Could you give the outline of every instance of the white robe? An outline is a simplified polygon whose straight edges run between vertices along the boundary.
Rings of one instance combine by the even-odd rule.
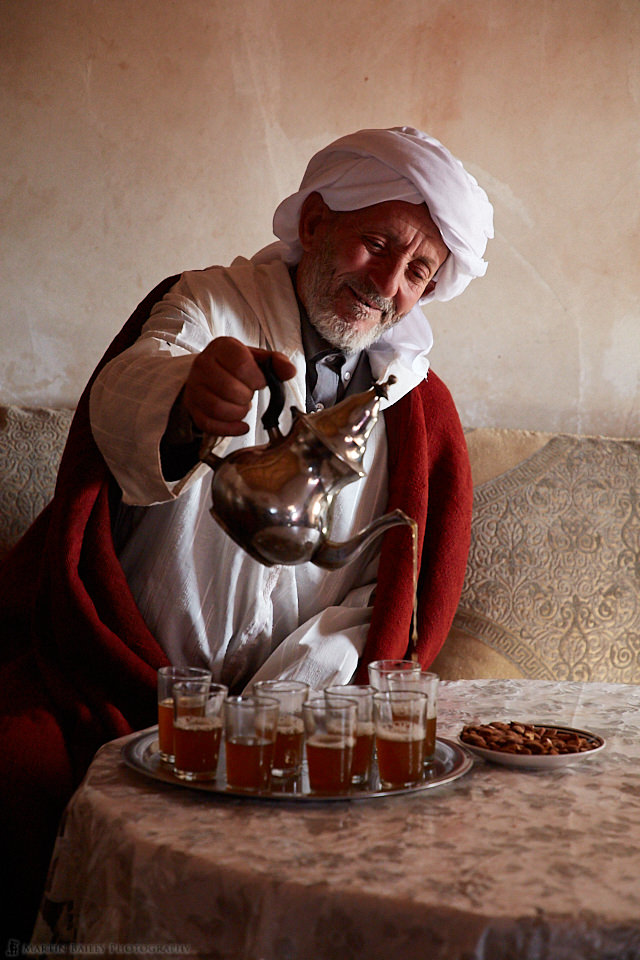
[[[258,678],[283,677],[307,680],[315,689],[350,680],[365,643],[371,612],[369,601],[376,579],[377,552],[376,548],[334,572],[308,564],[267,567],[253,560],[224,533],[209,513],[211,472],[208,466],[197,467],[184,486],[165,482],[161,469],[159,446],[169,411],[197,354],[216,336],[233,336],[249,345],[280,350],[291,358],[299,373],[285,385],[287,399],[280,426],[285,434],[291,425],[290,405],[305,408],[305,366],[297,302],[286,265],[279,261],[259,265],[240,259],[229,268],[216,267],[185,273],[167,296],[154,307],[138,341],[104,368],[91,392],[91,421],[95,440],[122,490],[123,504],[144,506],[133,511],[134,528],[119,556],[131,590],[146,622],[173,664],[209,664],[215,679],[236,690]],[[364,466],[367,477],[344,487],[334,501],[330,538],[344,541],[384,512],[387,497],[386,441],[382,417],[367,444]],[[427,357],[409,369],[386,348],[369,354],[375,378],[393,373],[399,378],[388,400],[393,403],[427,374]],[[267,442],[260,419],[268,402],[268,391],[259,391],[247,419],[250,431],[241,438],[225,438],[215,449],[221,456],[235,448]]]

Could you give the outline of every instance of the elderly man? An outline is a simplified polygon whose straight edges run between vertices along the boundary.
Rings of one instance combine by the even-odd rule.
[[[142,616],[172,662],[211,665],[215,678],[238,690],[257,677],[301,677],[316,686],[349,681],[362,657],[391,652],[389,644],[374,642],[371,597],[378,578],[378,556],[354,560],[338,571],[321,570],[311,564],[265,568],[242,551],[208,516],[210,471],[204,466],[182,481],[196,459],[197,443],[191,439],[202,432],[226,439],[216,453],[267,440],[259,420],[267,401],[264,376],[256,360],[266,351],[272,351],[276,370],[298,408],[316,409],[393,374],[397,377],[385,407],[393,406],[426,379],[431,332],[419,304],[432,298],[449,299],[486,268],[481,258],[491,226],[491,209],[482,190],[440,144],[413,129],[362,131],[332,144],[313,157],[298,192],[277,208],[273,228],[282,241],[248,261],[185,274],[154,307],[138,341],[104,368],[91,391],[91,418],[94,437],[123,494],[116,534],[119,558]],[[439,592],[430,611],[424,606],[418,655],[427,664],[437,653],[455,610],[468,539],[464,446],[449,397],[431,373],[428,403],[437,405],[433,457],[421,464],[424,474],[436,473],[435,444],[446,440],[452,483],[432,525],[447,521],[448,552],[438,558],[453,589]],[[342,541],[385,511],[389,495],[387,431],[380,421],[366,449],[366,479],[345,488],[337,498],[331,536]],[[388,539],[396,553],[385,564],[402,570],[406,589],[392,603],[403,633],[392,646],[399,657],[407,653],[411,612],[411,540],[407,529]],[[412,517],[426,510],[428,490],[403,505]],[[411,458],[412,429],[403,422],[397,439]],[[375,613],[377,619],[390,616],[388,602]]]
[[[156,670],[165,663],[209,664],[214,676],[238,691],[260,676],[303,677],[316,687],[365,676],[368,661],[415,652],[425,666],[435,657],[450,627],[463,581],[469,539],[471,487],[465,442],[451,397],[427,363],[432,333],[420,306],[432,299],[449,300],[485,271],[484,251],[492,230],[492,208],[478,184],[439,142],[410,127],[362,131],[338,140],[312,157],[299,190],[276,209],[273,231],[280,240],[250,259],[168,278],[142,302],[108,350],[80,400],[61,465],[54,499],[6,560],[0,580],[0,612],[6,636],[2,668],[3,854],[13,869],[7,936],[28,937],[61,811],[101,742],[154,723]],[[331,535],[341,541],[389,509],[400,507],[416,521],[419,570],[416,649],[409,651],[414,593],[411,542],[404,526],[386,532],[379,553],[368,552],[334,572],[309,564],[265,567],[230,540],[209,514],[210,470],[197,461],[202,433],[220,438],[217,453],[267,441],[259,419],[268,401],[259,361],[266,353],[297,407],[317,410],[392,374],[397,378],[366,448],[365,477],[345,487],[336,498]]]

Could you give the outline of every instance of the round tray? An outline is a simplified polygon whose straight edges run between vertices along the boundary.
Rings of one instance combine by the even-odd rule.
[[[310,792],[305,759],[301,775],[295,780],[276,785],[268,792],[258,794],[248,793],[229,787],[226,782],[224,748],[222,744],[217,779],[210,781],[184,781],[175,776],[159,757],[157,726],[132,737],[122,746],[122,758],[128,766],[153,779],[179,787],[207,792],[217,796],[222,795],[269,801],[319,802],[332,801],[351,801],[419,792],[452,782],[467,773],[473,765],[473,760],[459,745],[447,739],[437,738],[434,758],[426,768],[424,780],[414,786],[391,789],[381,787],[375,760],[368,783],[353,787],[348,795],[320,795]]]

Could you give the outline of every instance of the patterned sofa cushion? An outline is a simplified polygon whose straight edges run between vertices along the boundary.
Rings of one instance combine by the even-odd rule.
[[[433,666],[445,678],[484,676],[522,676],[534,678],[640,682],[640,442],[561,435],[548,438],[531,456],[499,476],[480,483],[475,490],[471,549],[463,592],[451,635]]]
[[[475,486],[472,542],[463,592],[451,633],[433,666],[445,680],[466,677],[529,677],[640,682],[640,441],[542,434],[529,431],[489,429],[473,431],[468,437]],[[74,410],[0,406],[0,560],[51,499],[60,460]]]
[[[67,409],[26,408],[15,406],[2,406],[0,410],[0,560],[4,556],[50,500],[53,494],[58,467],[74,411]]]

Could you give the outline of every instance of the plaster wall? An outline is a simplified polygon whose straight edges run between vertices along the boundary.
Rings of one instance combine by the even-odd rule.
[[[250,254],[271,240],[271,217],[278,200],[296,189],[310,155],[325,143],[356,128],[407,123],[425,129],[447,144],[484,186],[495,205],[496,237],[488,247],[489,271],[457,300],[427,307],[436,336],[432,365],[450,386],[465,426],[495,425],[640,437],[640,300],[639,263],[640,3],[636,0],[303,0],[2,0],[0,42],[2,228],[0,402],[71,407],[105,347],[141,297],[165,275]]]

